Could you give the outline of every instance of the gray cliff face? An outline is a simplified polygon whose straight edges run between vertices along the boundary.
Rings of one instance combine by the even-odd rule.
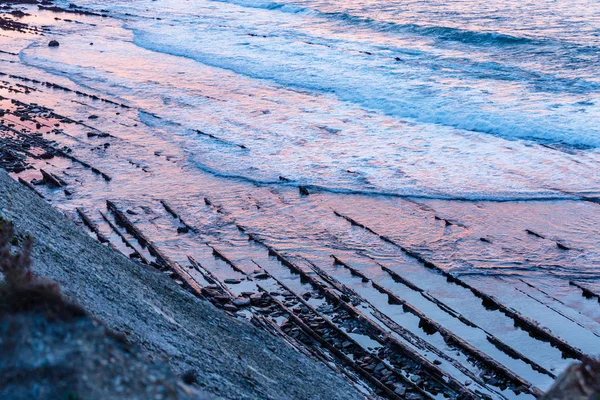
[[[98,243],[30,191],[11,179],[4,171],[0,170],[0,216],[14,223],[17,234],[21,236],[30,235],[35,238],[33,272],[58,282],[64,295],[70,300],[79,304],[95,318],[143,350],[151,361],[158,362],[165,359],[176,374],[193,369],[196,373],[196,387],[206,392],[226,398],[247,399],[357,399],[361,397],[345,380],[335,375],[326,367],[297,352],[280,340],[243,321],[237,320],[181,289],[162,274],[134,262]],[[16,315],[2,325],[2,347],[9,343],[31,352],[42,350],[53,351],[46,356],[64,365],[67,374],[78,372],[74,385],[86,388],[84,377],[95,380],[99,377],[86,372],[88,357],[93,360],[93,354],[108,353],[119,347],[112,337],[99,340],[99,348],[91,349],[85,343],[103,328],[94,326],[92,322],[70,321],[71,327],[50,324],[41,317],[30,318]],[[143,368],[158,372],[150,374],[165,383],[171,379],[168,371],[158,364],[153,367],[145,365],[137,356],[130,355],[134,374],[149,379]],[[164,392],[163,396],[188,396],[174,380],[170,387],[177,392]],[[71,347],[68,340],[60,342],[62,328],[66,337],[82,340],[82,348]],[[42,335],[35,339],[14,336],[14,328]],[[103,398],[103,393],[86,389],[85,398]],[[135,390],[130,396],[123,392],[123,398],[135,398]],[[112,381],[99,381],[101,385],[114,385]],[[144,379],[135,384],[148,388]],[[68,361],[77,359],[72,368],[68,366]],[[133,384],[122,382],[123,390]],[[112,358],[125,357],[120,351]],[[104,377],[110,380],[118,376],[117,370],[114,376]],[[52,334],[44,339],[44,331]]]

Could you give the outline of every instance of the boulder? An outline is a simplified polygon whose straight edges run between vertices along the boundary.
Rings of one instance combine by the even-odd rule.
[[[574,400],[583,400],[596,399],[600,397],[600,360],[592,358],[586,358],[579,363],[575,363],[570,366],[558,377],[553,385],[540,400],[561,400],[565,399]]]

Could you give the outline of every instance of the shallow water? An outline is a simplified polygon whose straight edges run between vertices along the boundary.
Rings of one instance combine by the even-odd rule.
[[[199,167],[224,176],[235,176],[258,182],[277,182],[280,175],[299,183],[337,191],[413,195],[452,198],[500,199],[569,196],[563,192],[597,194],[598,175],[588,173],[598,168],[600,139],[598,95],[600,84],[596,68],[598,61],[598,5],[593,2],[584,6],[508,3],[496,8],[471,2],[386,2],[324,2],[197,1],[83,2],[77,3],[113,11],[125,21],[87,30],[69,42],[71,52],[56,52],[46,47],[31,47],[20,55],[25,63],[68,75],[75,81],[128,100],[180,127],[191,139],[185,146]],[[196,129],[219,137],[222,141],[199,141]],[[539,144],[566,147],[566,153]]]
[[[600,5],[593,1],[484,4],[472,1],[443,2],[301,1],[284,3],[253,1],[81,1],[76,4],[109,12],[109,17],[83,16],[36,11],[21,20],[48,27],[62,45],[49,49],[46,37],[8,33],[0,38],[1,50],[18,53],[18,57],[2,54],[1,72],[52,82],[128,105],[126,109],[44,87],[21,96],[2,89],[3,96],[41,104],[86,125],[61,125],[62,134],[44,134],[112,178],[110,182],[69,161],[57,158],[36,164],[60,175],[69,185],[70,196],[57,189],[38,188],[50,201],[78,221],[74,208],[83,206],[111,239],[118,241],[99,215],[108,199],[129,210],[134,221],[173,261],[186,266],[191,255],[221,279],[240,277],[212,255],[211,244],[250,272],[259,264],[300,292],[307,286],[240,231],[241,227],[300,263],[315,264],[364,297],[373,308],[380,311],[446,355],[477,371],[464,354],[455,354],[439,335],[431,335],[414,316],[331,260],[332,254],[399,296],[485,354],[543,390],[550,386],[552,378],[490,344],[489,333],[555,375],[573,360],[558,349],[520,329],[514,319],[489,307],[470,291],[425,266],[405,251],[413,252],[540,325],[586,354],[597,354],[600,344],[600,309],[596,298],[583,296],[579,283],[599,294],[600,240],[600,150],[599,97]],[[197,232],[182,234],[159,200],[167,200]],[[478,388],[494,398],[527,398],[491,386]],[[448,363],[441,367],[463,383],[468,377]],[[423,290],[425,294],[394,280],[385,267]],[[431,296],[473,323],[467,324],[426,296]],[[90,129],[112,134],[112,138],[88,137]],[[24,180],[39,177],[36,169],[19,173]],[[238,294],[249,288],[245,284],[231,287]],[[309,196],[299,194],[298,185],[308,188]],[[431,362],[437,355],[420,349]]]

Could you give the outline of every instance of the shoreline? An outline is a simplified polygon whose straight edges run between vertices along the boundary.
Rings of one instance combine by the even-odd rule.
[[[2,46],[0,164],[15,179],[62,213],[93,240],[125,256],[105,256],[136,274],[119,277],[129,289],[137,282],[157,288],[173,313],[161,314],[163,308],[144,302],[146,316],[156,314],[175,330],[186,330],[196,312],[218,315],[217,307],[280,337],[312,360],[299,361],[305,368],[323,371],[325,363],[347,379],[335,378],[348,395],[357,395],[357,388],[368,396],[427,398],[442,393],[452,398],[487,396],[494,399],[530,399],[540,395],[570,362],[597,351],[600,315],[596,308],[600,290],[593,271],[583,267],[594,259],[594,238],[577,235],[579,227],[599,221],[595,197],[535,201],[490,201],[370,195],[323,190],[311,185],[297,185],[284,175],[273,185],[226,177],[197,167],[203,158],[230,148],[251,160],[255,150],[244,135],[239,139],[187,128],[173,119],[177,105],[164,115],[152,114],[158,102],[145,92],[119,98],[98,80],[81,85],[82,77],[62,71],[52,64],[24,62],[34,49],[60,67],[72,61],[70,52],[85,45],[101,56],[115,43],[129,46],[127,33],[109,16],[75,8],[66,10],[43,6],[26,18],[33,22],[12,29]],[[67,285],[70,295],[92,299],[100,293],[114,303],[132,294],[113,292],[105,275],[99,288],[88,287],[81,268],[80,288],[69,286],[68,270],[51,272]],[[107,76],[128,72],[130,59],[118,52],[98,59],[107,63]],[[209,85],[177,88],[218,105],[228,102],[227,89],[217,99],[204,94]],[[178,373],[191,361],[182,356],[185,346],[200,350],[188,341],[171,357]],[[146,62],[166,60],[164,65],[178,66],[179,58],[142,51]],[[231,394],[246,381],[230,378],[226,367],[220,375]],[[245,324],[225,316],[218,324],[225,331]],[[7,187],[25,199],[24,188],[13,185],[2,176]],[[151,351],[174,345],[157,341],[144,345]],[[105,29],[123,36],[122,41],[107,41]],[[303,390],[300,380],[289,380],[289,391]],[[124,323],[136,313],[132,309],[113,323]],[[106,320],[115,317],[90,300]],[[182,315],[172,310],[190,300]],[[259,379],[269,392],[276,393],[268,380]],[[56,37],[60,46],[47,49],[47,43]],[[144,338],[131,327],[131,335],[143,343]],[[164,286],[156,282],[166,276],[172,281]],[[191,293],[212,303],[192,301]],[[95,70],[93,57],[84,67]],[[335,385],[324,392],[336,396]],[[177,299],[167,299],[172,290]]]

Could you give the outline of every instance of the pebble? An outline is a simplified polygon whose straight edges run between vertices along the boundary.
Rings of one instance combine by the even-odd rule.
[[[250,299],[241,297],[239,298],[233,299],[232,303],[236,306],[238,307],[242,307],[249,306],[251,302]]]
[[[385,369],[385,365],[381,362],[379,363],[378,363],[374,370],[374,372],[378,372],[384,369]]]
[[[229,297],[225,295],[218,295],[214,296],[214,299],[222,303],[227,303],[229,301]]]
[[[263,296],[262,294],[255,293],[251,295],[250,296],[250,300],[253,302],[257,302],[262,300]]]
[[[406,393],[406,389],[403,385],[399,384],[398,384],[395,389],[394,392],[395,393],[399,396],[404,396]]]
[[[224,310],[234,312],[238,311],[238,309],[235,305],[231,304],[225,304],[223,307]]]

